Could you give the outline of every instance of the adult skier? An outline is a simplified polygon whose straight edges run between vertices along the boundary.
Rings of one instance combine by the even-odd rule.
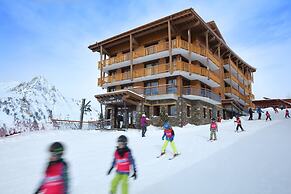
[[[218,132],[218,128],[217,124],[214,117],[213,119],[212,117],[212,122],[210,124],[210,140],[209,138],[210,142],[212,140],[216,141],[214,140],[217,140],[216,132]]]
[[[51,155],[51,157],[50,155],[48,166],[45,172],[45,176],[39,187],[36,191],[35,194],[68,194],[68,166],[67,164],[62,157],[63,155],[64,150],[64,146],[59,142],[55,142],[50,146],[49,151]]]
[[[116,174],[111,183],[110,193],[112,194],[116,194],[118,185],[121,183],[122,187],[122,194],[128,194],[128,179],[130,172],[130,167],[132,167],[134,172],[132,176],[131,177],[135,179],[137,178],[137,174],[135,162],[130,149],[127,146],[128,141],[126,136],[122,135],[118,137],[117,142],[117,147],[114,153],[114,156],[112,164],[107,174],[109,175],[115,166],[116,170]]]
[[[145,114],[142,114],[140,121],[140,123],[142,130],[142,137],[145,137],[145,134],[147,130],[147,123],[149,119],[147,118]]]
[[[258,116],[258,120],[261,120],[261,116],[263,112],[264,114],[264,111],[262,111],[261,107],[258,107],[257,110]]]
[[[249,111],[249,119],[247,120],[253,120],[253,114],[254,112],[250,106],[248,113]]]
[[[233,121],[237,123],[236,130],[236,132],[238,132],[238,128],[242,129],[241,130],[241,131],[245,131],[242,126],[241,124],[241,120],[239,116],[237,116],[236,119],[236,121]]]
[[[174,131],[168,122],[165,122],[163,126],[164,130],[164,135],[163,133],[162,140],[166,139],[165,140],[164,143],[162,147],[161,156],[165,154],[165,151],[169,142],[170,142],[173,152],[174,152],[173,157],[176,157],[178,154],[174,141],[175,134]]]

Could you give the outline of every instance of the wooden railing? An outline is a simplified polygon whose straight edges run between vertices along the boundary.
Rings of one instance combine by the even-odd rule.
[[[178,88],[176,85],[168,84],[163,84],[165,85],[161,85],[149,87],[139,87],[129,88],[129,90],[130,90],[141,95],[148,96],[160,95],[169,94],[177,94]]]
[[[169,48],[169,43],[167,42],[161,42],[157,44],[149,46],[150,47],[143,47],[143,46],[138,48],[133,51],[133,58],[136,58],[145,56],[163,51],[168,50]],[[220,61],[219,57],[214,54],[209,50],[206,49],[205,46],[201,45],[197,45],[196,43],[191,43],[190,45],[190,49],[191,51],[201,55],[207,57],[214,63],[219,67]],[[125,61],[130,60],[130,53],[126,53],[124,54],[120,54],[114,57],[108,58],[110,59],[105,60],[103,65],[106,66],[116,63],[122,62]],[[188,42],[180,39],[176,39],[172,40],[172,48],[182,48],[186,50],[188,50]],[[100,69],[100,62],[98,66]]]
[[[189,65],[188,63],[181,61],[175,61],[173,65],[173,70],[176,71],[185,71],[190,73],[197,74],[202,76],[207,77],[212,80],[219,84],[220,83],[220,79],[217,74],[205,68],[192,64]],[[155,66],[148,68],[141,69],[137,70],[133,70],[133,78],[138,78],[153,75],[155,75],[168,72],[170,71],[170,67],[169,63],[164,63],[166,64],[159,64]],[[117,81],[127,80],[131,78],[130,71],[122,73],[119,74],[117,73],[115,74],[110,76],[106,76],[104,80],[105,83],[111,83]]]
[[[246,86],[242,84],[244,83],[242,83],[238,80],[236,76],[233,75],[231,76],[230,75],[230,73],[226,73],[224,74],[225,78],[229,78],[230,80],[230,77],[231,77],[231,80],[235,82],[237,83],[235,84],[237,84],[243,89],[247,88],[246,87]]]

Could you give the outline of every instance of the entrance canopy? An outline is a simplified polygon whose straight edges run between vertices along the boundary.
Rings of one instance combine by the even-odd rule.
[[[136,93],[132,91],[128,90],[117,90],[119,91],[108,92],[104,94],[95,95],[95,97],[101,104],[106,105],[117,105],[117,106],[126,104],[129,105],[139,105],[139,103],[143,103],[145,99],[143,96]]]

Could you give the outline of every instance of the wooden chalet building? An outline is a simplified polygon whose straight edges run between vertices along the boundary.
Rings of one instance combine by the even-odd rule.
[[[100,72],[97,85],[107,90],[107,94],[96,94],[97,100],[105,106],[105,119],[111,119],[113,127],[116,126],[116,119],[118,114],[122,114],[129,126],[136,123],[137,113],[144,112],[155,126],[159,124],[159,116],[162,110],[168,113],[171,124],[183,126],[188,123],[197,124],[205,124],[210,122],[211,117],[221,116],[227,119],[234,114],[239,114],[253,106],[252,101],[254,97],[252,91],[253,73],[257,70],[248,64],[229,48],[214,21],[206,22],[191,8],[190,8],[157,20],[120,34],[90,45],[89,49],[100,54],[100,60],[97,65]]]

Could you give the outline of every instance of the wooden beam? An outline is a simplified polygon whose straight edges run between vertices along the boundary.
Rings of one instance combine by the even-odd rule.
[[[171,23],[169,19],[168,22],[168,34],[169,48],[169,59],[170,67],[170,71],[171,75],[173,73],[172,60],[172,46],[171,31]]]
[[[191,75],[190,71],[191,61],[191,31],[189,28],[187,32],[188,32],[188,65],[189,63],[188,67],[188,71]]]
[[[131,80],[133,80],[133,44],[132,46],[133,41],[132,34],[130,34],[130,70]]]
[[[102,84],[103,82],[103,76],[102,78],[103,74],[103,48],[101,44],[100,51],[100,63],[101,61],[100,66],[100,73],[101,85],[104,85]]]

